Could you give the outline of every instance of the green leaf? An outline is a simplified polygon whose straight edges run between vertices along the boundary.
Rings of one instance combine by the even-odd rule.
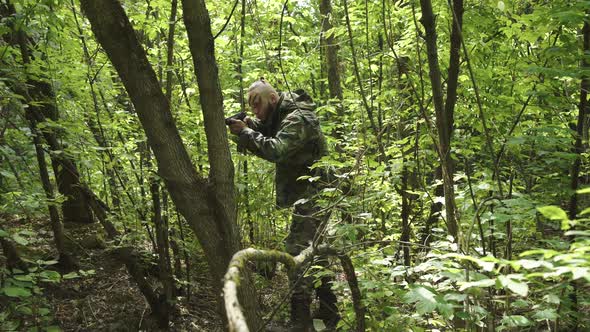
[[[547,303],[558,304],[558,306],[561,302],[561,300],[559,296],[555,294],[548,294],[543,297],[543,301]]]
[[[444,318],[448,319],[452,319],[452,318],[454,314],[454,309],[452,304],[444,302],[438,302],[437,305],[437,310]]]
[[[49,326],[46,328],[46,332],[62,332],[61,328],[57,326]]]
[[[453,293],[449,293],[444,296],[444,300],[447,301],[454,301],[461,302],[465,300],[467,296],[467,294]]]
[[[587,277],[590,273],[590,271],[588,268],[580,267],[574,267],[572,268],[573,280],[575,280],[583,277]]]
[[[10,286],[2,289],[2,290],[7,296],[12,297],[30,297],[31,293],[29,289],[24,288],[20,287]]]
[[[317,331],[322,331],[326,329],[326,327],[324,323],[321,319],[313,319],[313,326],[316,332]]]
[[[526,317],[519,315],[514,315],[512,316],[504,316],[502,320],[502,324],[507,326],[510,327],[524,326],[528,326],[532,323]]]
[[[26,239],[22,237],[18,234],[13,234],[12,237],[13,240],[18,244],[25,246],[29,244],[29,243]]]
[[[27,306],[21,306],[17,308],[17,310],[18,312],[24,315],[28,315],[29,316],[33,315],[33,312],[31,308]]]
[[[8,237],[10,235],[7,232],[1,229],[0,230],[0,238]]]
[[[69,273],[68,273],[62,276],[64,280],[65,279],[67,280],[70,279],[74,279],[79,277],[78,273],[76,272],[71,272]]]
[[[522,257],[524,257],[533,255],[542,254],[545,259],[548,259],[553,257],[559,254],[559,252],[551,249],[532,249],[534,250],[529,250],[524,252],[519,255]]]
[[[60,263],[56,260],[50,260],[48,261],[39,261],[41,265],[42,264],[47,266],[51,265],[54,265]]]
[[[468,282],[462,283],[458,291],[462,291],[466,289],[474,287],[478,287],[483,288],[492,286],[496,284],[496,281],[493,279],[483,279],[481,280],[472,282]]]
[[[586,194],[590,193],[590,187],[588,187],[586,188],[580,189],[575,192],[578,194]]]
[[[554,309],[544,309],[546,310],[537,311],[533,316],[533,318],[537,321],[547,320],[552,321],[556,320],[558,317],[558,315]]]
[[[436,309],[437,306],[436,295],[429,290],[423,287],[419,286],[412,289],[407,293],[405,295],[403,300],[407,303],[416,303],[417,313],[422,314],[429,313]]]
[[[58,272],[49,270],[44,270],[46,271],[41,272],[40,275],[43,279],[43,281],[55,282],[59,282],[61,278],[61,276]]]
[[[517,300],[510,303],[510,306],[514,308],[529,308],[532,306],[530,302],[522,299],[517,299]]]
[[[498,278],[498,280],[503,287],[508,289],[513,292],[521,296],[526,297],[528,293],[529,288],[527,283],[518,281],[506,276],[500,275]]]
[[[15,280],[29,282],[33,280],[31,275],[16,275],[12,277],[15,279]]]
[[[547,218],[551,220],[567,220],[568,218],[566,212],[559,207],[555,206],[543,206],[545,207],[540,207],[536,209]]]
[[[528,270],[537,268],[544,265],[544,262],[539,260],[528,260],[525,259],[517,261],[522,267]]]
[[[585,215],[589,213],[590,213],[590,208],[587,208],[583,210],[578,214],[581,215]]]
[[[95,270],[91,269],[92,270],[85,270],[87,271],[81,270],[77,271],[83,276],[90,276],[95,274]]]

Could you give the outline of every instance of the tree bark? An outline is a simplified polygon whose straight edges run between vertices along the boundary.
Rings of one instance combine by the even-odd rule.
[[[76,267],[76,263],[72,256],[67,253],[65,246],[65,239],[63,230],[63,226],[60,219],[59,213],[53,201],[54,199],[54,192],[50,180],[40,135],[36,128],[35,120],[29,115],[30,127],[32,132],[41,181],[47,200],[47,204],[50,216],[51,227],[54,235],[54,242],[59,256],[58,260],[63,269],[70,270]]]
[[[0,244],[3,253],[6,258],[6,267],[10,270],[14,269],[18,269],[23,271],[27,271],[27,266],[25,262],[21,259],[19,254],[14,244],[9,240],[0,236]]]
[[[379,138],[379,133],[373,117],[373,111],[368,101],[364,90],[362,78],[361,79],[355,48],[354,40],[353,35],[348,8],[347,0],[344,0],[344,4],[345,14],[347,29],[349,37],[349,44],[351,49],[352,55],[353,66],[355,75],[359,88],[362,99],[363,104],[368,116],[371,128],[376,137]],[[383,156],[385,154],[379,141],[378,141],[380,149]]]
[[[454,186],[451,154],[450,147],[450,127],[449,116],[445,111],[443,100],[443,95],[440,70],[438,59],[436,29],[431,0],[421,0],[422,17],[421,22],[425,29],[425,36],[429,66],[429,74],[432,87],[433,100],[436,116],[436,124],[439,140],[439,155],[442,171],[443,184],[445,200],[446,221],[448,230],[453,237],[455,242],[459,242],[458,235],[459,231],[455,214],[455,207]]]
[[[449,142],[448,143],[450,146],[450,140],[452,136],[454,125],[454,110],[457,99],[457,91],[460,66],[461,32],[462,28],[463,8],[463,0],[452,0],[453,4],[450,9],[454,11],[450,41],[449,67],[448,69],[447,86],[445,106],[445,112]]]
[[[168,232],[162,216],[162,212],[160,196],[160,187],[156,178],[150,178],[150,191],[152,198],[152,221],[154,225],[157,248],[155,250],[158,256],[159,279],[163,286],[165,298],[160,309],[162,314],[162,326],[167,326],[171,312],[174,308],[174,283],[170,264],[169,263],[169,253]]]
[[[339,47],[333,33],[327,34],[333,27],[331,22],[332,10],[331,0],[320,0],[320,4],[319,6],[322,19],[322,32],[320,42],[320,47],[323,52],[325,52],[326,57],[327,73],[329,93],[331,99],[338,99],[340,104],[337,109],[340,119],[343,115],[343,109],[341,103],[343,98],[343,94],[341,84],[339,68],[338,51]]]
[[[577,196],[576,191],[579,185],[579,178],[581,162],[581,155],[584,151],[583,143],[582,139],[584,134],[584,122],[588,105],[588,92],[590,88],[590,77],[583,75],[580,88],[580,98],[578,110],[579,110],[576,126],[576,138],[574,148],[574,152],[577,156],[572,166],[570,187],[572,191],[569,204],[569,219],[574,220],[577,215]],[[583,53],[586,57],[590,51],[590,24],[586,21],[582,30],[583,36]],[[584,57],[581,63],[581,68],[587,68],[589,65],[587,60]]]
[[[588,106],[588,92],[590,88],[590,77],[583,75],[580,86],[580,93],[579,110],[576,127],[576,138],[574,148],[576,158],[572,166],[570,188],[572,193],[570,198],[568,216],[570,220],[576,219],[578,212],[578,196],[576,192],[579,186],[579,179],[582,155],[584,152],[584,147],[582,139],[584,135],[584,123]],[[569,295],[572,305],[571,325],[572,331],[578,331],[579,319],[578,288],[580,287],[578,281],[573,281],[572,286],[573,290]],[[583,57],[581,63],[582,70],[590,66],[586,58],[590,52],[590,24],[588,21],[588,15],[590,11],[586,11],[586,19],[582,30],[583,40]],[[569,240],[573,242],[576,237],[570,237]]]
[[[214,43],[208,11],[203,0],[194,1],[190,0],[182,0],[183,15],[188,37],[200,94],[200,100],[206,132],[210,167],[209,180],[210,190],[208,198],[209,204],[214,211],[213,215],[220,233],[226,243],[221,243],[227,248],[224,265],[228,265],[233,253],[237,252],[240,246],[236,221],[237,215],[234,193],[234,168],[231,158],[224,119],[223,104],[217,66],[214,54]],[[256,313],[257,307],[256,296],[249,275],[245,275],[244,283],[245,287],[241,290],[240,295],[245,307],[246,317],[249,327],[254,330],[258,330],[259,320]],[[220,308],[224,307],[220,301]]]
[[[239,81],[239,97],[241,109],[242,112],[246,112],[246,105],[244,95],[244,84],[243,65],[242,67],[243,60],[245,36],[246,6],[246,0],[242,0],[241,4],[240,35],[239,40],[237,61],[236,66],[237,78]],[[248,160],[243,160],[243,170],[244,200],[248,230],[249,241],[251,245],[255,243],[255,239],[254,228],[255,228],[254,221],[251,214],[250,203],[250,191],[248,177]]]

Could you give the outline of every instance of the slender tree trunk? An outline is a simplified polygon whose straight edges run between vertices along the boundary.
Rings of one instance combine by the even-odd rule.
[[[236,225],[236,210],[233,179],[234,169],[230,154],[224,119],[223,104],[217,66],[214,54],[214,40],[212,35],[209,15],[204,1],[183,0],[183,16],[187,32],[191,52],[200,93],[200,100],[207,139],[209,161],[211,168],[209,175],[210,192],[209,190],[209,202],[217,219],[217,226],[224,236],[223,245],[231,250],[229,252],[232,256],[239,248],[238,231]],[[257,307],[256,296],[250,279],[247,275],[243,281],[245,286],[240,294],[242,302],[245,307],[246,318],[251,329],[258,330],[259,320],[256,313]],[[230,261],[226,260],[224,271]]]
[[[172,0],[171,7],[171,12],[169,20],[169,25],[167,43],[167,52],[166,75],[166,97],[172,106],[172,94],[173,72],[174,48],[175,40],[174,38],[176,22],[177,10],[177,0]]]
[[[401,188],[402,204],[401,208],[402,232],[400,239],[402,241],[401,245],[403,249],[404,265],[411,266],[411,259],[410,252],[411,248],[409,244],[411,232],[410,220],[412,195],[408,193],[409,187],[409,163],[413,149],[410,145],[409,139],[408,142],[400,146],[401,150],[403,165],[401,175]],[[403,77],[408,74],[408,68],[406,58],[400,58],[398,65],[398,96],[402,99],[412,99],[407,93],[409,89],[408,82],[403,82]],[[398,139],[401,140],[411,137],[412,133],[408,130],[409,126],[407,124],[411,122],[404,109],[399,116],[398,130]]]
[[[242,63],[243,63],[243,59],[245,36],[246,10],[246,0],[241,0],[241,6],[240,33],[236,66],[236,75],[239,82],[239,99],[242,112],[246,112],[246,105],[244,95],[244,79]],[[244,159],[243,164],[243,174],[242,172],[244,189],[244,203],[246,211],[246,220],[248,227],[248,235],[250,244],[255,244],[255,228],[254,221],[251,214],[250,201],[250,191],[248,178],[249,174],[248,161]]]
[[[161,326],[167,326],[171,314],[174,308],[174,282],[171,269],[169,262],[169,254],[168,231],[162,216],[162,212],[160,196],[160,187],[157,179],[153,178],[151,180],[150,191],[152,198],[152,204],[153,214],[152,219],[155,230],[157,248],[155,248],[158,255],[159,278],[163,286],[165,298],[160,309],[161,315]]]
[[[174,275],[177,280],[182,280],[183,275],[182,266],[182,262],[181,260],[182,254],[177,241],[178,237],[177,232],[175,228],[170,228],[170,247],[173,255],[174,267]],[[184,294],[183,289],[180,287],[176,289],[176,294],[180,295]]]
[[[51,226],[54,236],[54,241],[59,257],[58,261],[65,270],[70,270],[76,267],[76,263],[72,256],[67,253],[65,246],[65,240],[63,228],[57,208],[53,202],[55,198],[52,186],[50,180],[40,135],[36,129],[37,127],[34,119],[29,115],[30,127],[32,132],[41,181],[47,200],[47,204],[50,216]]]
[[[460,64],[461,35],[463,12],[463,0],[452,0],[453,4],[451,8],[454,11],[451,34],[448,75],[447,80],[447,89],[445,105],[445,113],[447,125],[449,144],[452,137],[454,124],[454,109],[456,104],[457,98],[458,76],[459,78]]]
[[[403,243],[401,245],[403,249],[404,265],[409,266],[411,265],[410,248],[409,244],[410,236],[410,230],[411,232],[409,221],[410,209],[410,205],[409,194],[407,193],[408,187],[408,171],[407,160],[404,160],[404,165],[402,171],[402,208],[401,212],[402,224],[402,233],[400,239]]]
[[[354,72],[356,77],[365,110],[366,110],[373,133],[378,137],[378,129],[376,126],[373,116],[373,111],[368,101],[364,90],[362,78],[361,79],[356,53],[352,29],[350,21],[350,17],[348,7],[347,0],[344,0],[344,4],[345,14],[347,29],[349,37],[349,44],[351,49]],[[379,144],[381,150],[381,144]],[[381,153],[384,155],[384,152]]]
[[[572,166],[570,187],[572,191],[569,204],[569,218],[572,220],[576,218],[577,214],[577,202],[578,198],[576,192],[579,186],[579,178],[581,162],[581,158],[580,155],[584,152],[582,139],[583,137],[584,123],[588,106],[588,92],[590,88],[590,78],[586,75],[584,75],[581,82],[580,91],[579,111],[576,126],[576,138],[574,147],[574,151],[577,156]],[[588,22],[585,22],[582,32],[583,34],[583,53],[586,57],[590,51],[590,27]],[[589,66],[588,62],[584,57],[580,67],[585,68]]]
[[[425,223],[425,228],[422,234],[421,244],[428,246],[430,242],[430,237],[432,229],[437,223],[440,219],[440,213],[443,208],[443,204],[435,200],[430,204],[429,215]],[[437,197],[444,197],[444,189],[443,185],[435,185],[434,196]],[[440,165],[437,165],[434,171],[434,180],[436,181],[442,179],[442,169]]]
[[[186,274],[186,281],[187,281],[185,290],[188,303],[190,302],[191,296],[191,263],[190,256],[185,246],[186,240],[184,233],[183,222],[177,208],[175,209],[179,231],[180,238],[183,244],[182,250],[185,262]]]
[[[577,218],[578,208],[578,198],[576,192],[579,186],[579,181],[581,161],[581,156],[584,152],[584,148],[582,139],[584,135],[584,123],[588,106],[588,92],[590,88],[590,77],[586,74],[582,76],[579,106],[579,110],[576,127],[576,139],[574,149],[577,156],[572,166],[571,175],[571,182],[570,187],[572,193],[569,204],[569,211],[568,215],[569,219],[573,220]],[[588,20],[589,11],[586,11],[586,19],[582,30],[583,38],[583,57],[581,63],[582,70],[590,66],[586,58],[590,52],[590,24]],[[573,290],[569,296],[572,303],[572,321],[571,325],[572,331],[578,331],[578,318],[579,312],[577,291],[579,287],[577,281],[572,282]],[[575,241],[573,237],[568,240]]]
[[[19,254],[14,244],[9,240],[0,236],[0,244],[3,253],[6,258],[6,267],[10,270],[14,269],[18,269],[23,271],[27,271],[27,266],[25,262],[21,259]]]
[[[15,92],[23,97],[28,107],[26,108],[25,113],[33,137],[40,177],[47,201],[47,204],[50,216],[50,223],[54,236],[54,241],[59,257],[59,261],[62,267],[66,270],[70,270],[76,267],[76,263],[73,257],[67,253],[65,246],[65,241],[63,228],[57,208],[53,201],[55,197],[50,179],[44,152],[43,150],[41,134],[36,126],[39,120],[44,121],[43,111],[50,112],[56,111],[54,100],[46,98],[52,95],[51,86],[45,82],[34,80],[28,80],[28,86],[20,83],[15,83],[14,88]],[[28,38],[22,30],[14,30],[17,25],[14,21],[7,24],[13,29],[13,34],[9,41],[12,45],[19,47],[21,52],[22,61],[25,66],[25,75],[27,72],[27,67],[31,62],[31,57],[27,42]],[[0,17],[16,16],[16,12],[14,6],[9,2],[0,5]],[[46,130],[44,134],[52,150],[55,151],[62,149],[54,149],[57,142],[56,137],[53,132]],[[59,159],[62,163],[71,162],[70,160],[62,156],[64,151],[60,151]],[[54,168],[56,180],[60,180],[60,170]],[[75,168],[72,163],[69,168]],[[54,162],[54,166],[57,166],[57,162]]]
[[[331,0],[320,0],[320,12],[322,19],[322,29],[320,43],[320,48],[325,55],[327,71],[328,84],[330,99],[336,99],[340,102],[337,109],[339,118],[343,117],[343,110],[342,106],[343,94],[341,84],[339,66],[338,51],[339,47],[334,33],[327,34],[333,27],[331,22],[332,18],[332,9]]]
[[[455,200],[452,161],[450,147],[450,133],[449,129],[451,126],[449,122],[451,118],[446,114],[443,101],[443,95],[440,70],[438,59],[436,30],[431,0],[420,0],[422,11],[422,15],[421,22],[425,29],[425,36],[429,66],[430,68],[429,72],[432,88],[433,100],[436,116],[436,125],[438,133],[439,141],[438,147],[442,173],[445,202],[446,220],[448,231],[453,237],[455,242],[459,242],[458,236],[459,232],[455,212]]]

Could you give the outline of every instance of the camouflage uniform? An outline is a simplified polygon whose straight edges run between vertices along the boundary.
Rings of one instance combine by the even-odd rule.
[[[287,252],[294,256],[298,255],[303,249],[307,248],[314,237],[320,224],[328,216],[317,216],[319,209],[314,203],[312,198],[319,188],[315,185],[319,181],[297,180],[300,176],[319,176],[309,167],[327,153],[326,144],[318,119],[314,111],[315,105],[305,93],[301,95],[281,93],[276,107],[265,122],[254,119],[251,128],[244,128],[239,134],[239,148],[245,148],[259,157],[276,164],[275,182],[276,186],[276,203],[278,207],[283,208],[289,207],[301,199],[306,199],[304,203],[299,202],[295,205],[292,217],[289,234],[285,242]],[[306,278],[302,286],[295,287],[291,301],[292,320],[306,323],[311,322],[309,314],[309,306],[311,302],[311,281]],[[327,303],[328,310],[332,312],[336,310],[336,298],[329,286],[329,280],[324,280],[321,286],[316,290],[322,304]],[[302,330],[310,327],[304,326]]]

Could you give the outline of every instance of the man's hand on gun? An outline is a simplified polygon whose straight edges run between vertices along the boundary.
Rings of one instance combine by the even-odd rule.
[[[246,123],[240,120],[232,119],[229,125],[228,124],[231,133],[237,135],[247,126]]]
[[[247,116],[245,112],[240,112],[238,113],[225,119],[225,123],[229,128],[231,133],[237,135],[246,127],[252,127],[253,121],[252,123],[252,119]]]

